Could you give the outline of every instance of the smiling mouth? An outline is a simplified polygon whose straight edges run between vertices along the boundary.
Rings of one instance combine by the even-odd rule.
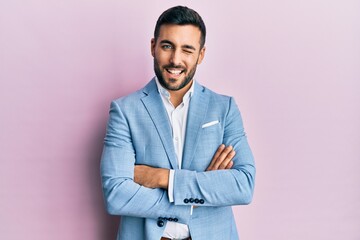
[[[185,70],[178,69],[166,68],[165,70],[169,73],[173,75],[177,75],[177,76],[183,73]]]

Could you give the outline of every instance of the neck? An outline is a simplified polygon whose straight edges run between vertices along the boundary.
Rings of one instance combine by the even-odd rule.
[[[193,83],[193,80],[191,80],[186,86],[179,90],[174,91],[172,90],[168,90],[168,91],[170,95],[170,100],[173,105],[175,108],[182,103],[183,99],[183,98],[186,93],[191,87]]]

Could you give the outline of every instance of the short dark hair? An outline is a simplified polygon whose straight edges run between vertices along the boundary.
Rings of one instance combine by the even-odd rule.
[[[163,12],[159,17],[156,24],[154,34],[155,42],[159,36],[160,28],[161,26],[165,24],[186,25],[193,25],[199,28],[201,32],[201,36],[200,43],[201,48],[204,46],[206,37],[206,28],[204,23],[200,15],[195,11],[185,6],[175,6]]]

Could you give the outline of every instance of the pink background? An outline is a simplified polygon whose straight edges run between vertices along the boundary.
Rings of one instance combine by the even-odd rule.
[[[360,57],[360,2],[356,0],[252,1],[170,1],[166,0],[138,1],[93,0],[35,1],[4,0],[0,2],[0,105],[0,239],[11,240],[27,239],[32,240],[102,240],[115,238],[117,218],[105,214],[101,192],[99,164],[110,100],[129,93],[143,86],[153,75],[150,43],[156,19],[162,11],[173,5],[181,4],[193,7],[204,17],[208,30],[207,51],[203,64],[199,67],[197,77],[199,82],[221,93],[235,96],[243,115],[245,125],[257,164],[257,179],[254,199],[252,205],[234,207],[241,237],[245,240],[321,240],[360,240]]]

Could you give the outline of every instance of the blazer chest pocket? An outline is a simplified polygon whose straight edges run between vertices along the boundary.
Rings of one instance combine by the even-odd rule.
[[[219,120],[215,120],[213,121],[207,122],[202,125],[202,127],[203,129],[208,128],[212,126],[214,126],[218,124],[219,124]]]
[[[221,125],[219,121],[217,120],[213,120],[215,121],[210,121],[203,124],[202,125],[202,133],[205,134],[209,134],[214,132],[216,133],[220,133],[221,131]]]
[[[201,142],[208,144],[212,143],[217,145],[216,147],[222,143],[223,133],[222,127],[219,121],[217,120],[215,121],[211,121],[207,122],[202,125],[201,134]]]

